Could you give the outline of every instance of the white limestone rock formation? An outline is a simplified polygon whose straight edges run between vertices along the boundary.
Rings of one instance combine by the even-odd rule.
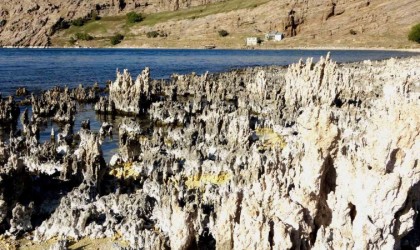
[[[24,117],[25,136],[11,136],[10,141],[0,143],[1,162],[6,164],[0,170],[0,192],[0,228],[10,229],[4,221],[12,219],[9,215],[15,205],[3,183],[12,183],[16,190],[24,190],[14,181],[29,173],[51,181],[60,194],[47,216],[33,232],[35,241],[43,241],[56,237],[79,239],[89,237],[94,239],[117,237],[128,242],[132,248],[161,249],[166,247],[177,249],[413,249],[420,245],[420,168],[418,164],[420,147],[420,58],[394,59],[377,62],[370,61],[338,65],[327,56],[316,63],[311,59],[284,68],[278,67],[252,68],[217,74],[174,76],[168,81],[151,81],[146,70],[134,83],[128,73],[120,74],[110,88],[109,99],[104,98],[97,104],[103,112],[110,105],[121,113],[137,115],[145,111],[148,116],[119,120],[119,149],[107,167],[103,161],[101,148],[102,136],[88,130],[87,122],[76,137],[66,128],[53,144],[39,145],[30,127],[31,121]],[[47,165],[37,164],[32,169],[27,159],[38,159],[38,163],[45,163],[44,154],[63,167],[49,176]],[[101,129],[105,136],[112,126],[104,123]],[[40,211],[39,201],[35,201],[33,216]],[[69,188],[61,192],[60,185]],[[71,146],[80,139],[79,146]]]
[[[150,87],[151,81],[150,76],[150,72],[149,68],[145,68],[142,73],[138,76],[136,80],[134,81],[128,71],[124,70],[123,74],[117,71],[117,78],[109,87],[109,102],[112,103],[111,106],[114,107],[116,112],[122,113],[126,114],[137,115],[144,111],[145,107],[142,105],[150,100]],[[103,105],[97,105],[95,109],[99,111],[106,112],[110,110],[108,109],[102,108]]]

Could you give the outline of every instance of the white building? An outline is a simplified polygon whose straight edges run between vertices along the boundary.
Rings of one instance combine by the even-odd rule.
[[[258,37],[248,37],[246,40],[246,45],[249,46],[255,46],[259,44],[259,40]]]
[[[271,32],[267,33],[265,37],[266,39],[267,40],[280,41],[284,39],[284,37],[283,33],[277,32]]]

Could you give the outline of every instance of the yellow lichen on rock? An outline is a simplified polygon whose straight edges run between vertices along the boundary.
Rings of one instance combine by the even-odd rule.
[[[12,240],[8,238],[3,235],[0,235],[0,249],[9,250],[13,250],[17,249],[16,246],[16,245],[13,240]]]
[[[168,138],[165,138],[164,142],[166,146],[170,148],[173,147],[174,143],[174,141]]]
[[[188,177],[186,183],[185,181],[186,186],[190,189],[194,189],[203,187],[208,184],[216,185],[219,186],[224,184],[231,180],[232,176],[228,173],[222,172],[216,175],[212,174],[194,175],[195,176]]]
[[[281,149],[285,148],[287,144],[283,137],[270,128],[257,128],[255,132],[259,139],[262,143],[261,149],[270,149],[277,148]]]
[[[135,165],[131,162],[127,162],[113,168],[109,173],[110,175],[114,176],[119,179],[127,179],[131,178],[136,180],[137,179],[140,177],[141,173],[140,169]]]

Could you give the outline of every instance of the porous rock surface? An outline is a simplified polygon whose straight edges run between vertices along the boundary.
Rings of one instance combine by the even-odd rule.
[[[124,239],[135,249],[271,249],[416,249],[420,244],[420,168],[418,164],[420,147],[420,57],[375,62],[370,61],[338,65],[327,56],[316,63],[309,59],[287,67],[251,68],[218,74],[190,75],[175,75],[168,81],[149,79],[146,69],[134,82],[127,72],[117,74],[117,80],[111,85],[108,100],[113,100],[116,110],[134,114],[146,113],[151,125],[144,127],[135,118],[125,118],[118,124],[120,148],[108,164],[104,163],[101,147],[102,137],[87,126],[73,136],[68,128],[53,141],[39,144],[34,133],[26,132],[0,144],[0,153],[9,155],[2,158],[0,207],[1,231],[16,236],[24,235],[36,241],[44,241],[55,237],[77,239],[86,237]],[[47,194],[27,197],[29,183],[41,190],[50,189]],[[149,98],[147,106],[138,106],[145,96]],[[37,159],[37,164],[30,164],[28,159]],[[103,124],[102,130],[110,126]]]
[[[99,102],[95,106],[95,110],[101,113],[107,113],[114,114],[119,113],[133,115],[138,115],[145,112],[146,106],[151,97],[151,91],[149,85],[151,81],[149,68],[147,68],[140,74],[134,82],[128,71],[124,70],[123,74],[117,71],[117,80],[109,85],[109,98],[101,97]]]

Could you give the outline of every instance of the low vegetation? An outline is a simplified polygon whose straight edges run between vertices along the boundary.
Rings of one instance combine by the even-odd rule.
[[[96,21],[101,19],[101,18],[98,14],[97,12],[93,12],[91,15],[91,20],[92,20]]]
[[[159,31],[149,31],[151,32],[147,32],[146,35],[149,38],[163,37],[167,37],[167,34],[165,32]]]
[[[94,37],[87,33],[77,33],[76,32],[75,37],[78,40],[89,41],[94,39]]]
[[[70,45],[75,45],[77,41],[74,37],[70,37],[69,42]]]
[[[111,40],[111,44],[113,45],[116,45],[120,43],[121,43],[121,42],[124,38],[125,37],[121,34],[117,34],[113,36],[112,35],[110,42]]]
[[[219,30],[218,33],[220,37],[225,37],[229,35],[228,31],[227,31],[223,29],[221,30]]]
[[[147,32],[146,36],[149,38],[155,38],[159,36],[159,33],[156,31],[149,31],[151,32]]]
[[[130,12],[126,14],[127,20],[127,22],[132,24],[140,22],[144,19],[142,15],[138,13],[134,12]]]
[[[420,23],[412,27],[411,31],[409,33],[408,38],[410,41],[414,41],[415,42],[420,43]]]
[[[142,22],[143,25],[148,25],[152,26],[158,23],[165,22],[169,20],[175,20],[194,19],[220,13],[224,13],[236,10],[243,9],[250,9],[255,8],[270,1],[271,0],[231,0],[227,1],[223,1],[215,3],[193,7],[176,11],[171,11],[156,13],[145,16],[145,18]]]
[[[61,20],[52,28],[56,31],[58,30],[62,30],[70,28],[70,24],[72,24],[67,21],[63,19],[59,19]]]
[[[74,37],[76,33],[84,33],[91,34],[96,37],[109,37],[109,34],[113,34],[120,33],[126,37],[130,32],[131,27],[136,26],[152,26],[158,23],[166,22],[170,20],[175,21],[188,19],[192,17],[201,18],[210,15],[229,12],[233,10],[246,9],[252,9],[268,2],[271,0],[229,0],[201,6],[197,6],[186,9],[182,9],[177,11],[169,11],[144,15],[134,12],[125,15],[96,17],[95,21],[95,13],[85,19],[83,19],[83,26],[78,26],[72,25],[72,21],[68,22],[70,27],[64,29],[62,36],[63,38]],[[152,32],[149,37],[165,37],[168,35],[160,32],[158,36]],[[56,39],[58,40],[57,44],[69,43],[68,39]],[[104,46],[110,42],[105,40]],[[77,20],[77,24],[79,24],[81,20]],[[100,42],[100,39],[94,39]]]
[[[0,27],[1,27],[5,26],[6,22],[6,20],[0,20]]]
[[[101,19],[101,18],[96,11],[94,12],[92,12],[89,16],[85,17],[81,17],[70,21],[70,24],[77,27],[81,27],[83,26],[90,21],[96,21]],[[69,27],[67,26],[62,28],[64,28],[64,29]]]
[[[80,27],[84,25],[87,21],[85,18],[78,18],[76,19],[71,21],[71,24],[74,26]]]

